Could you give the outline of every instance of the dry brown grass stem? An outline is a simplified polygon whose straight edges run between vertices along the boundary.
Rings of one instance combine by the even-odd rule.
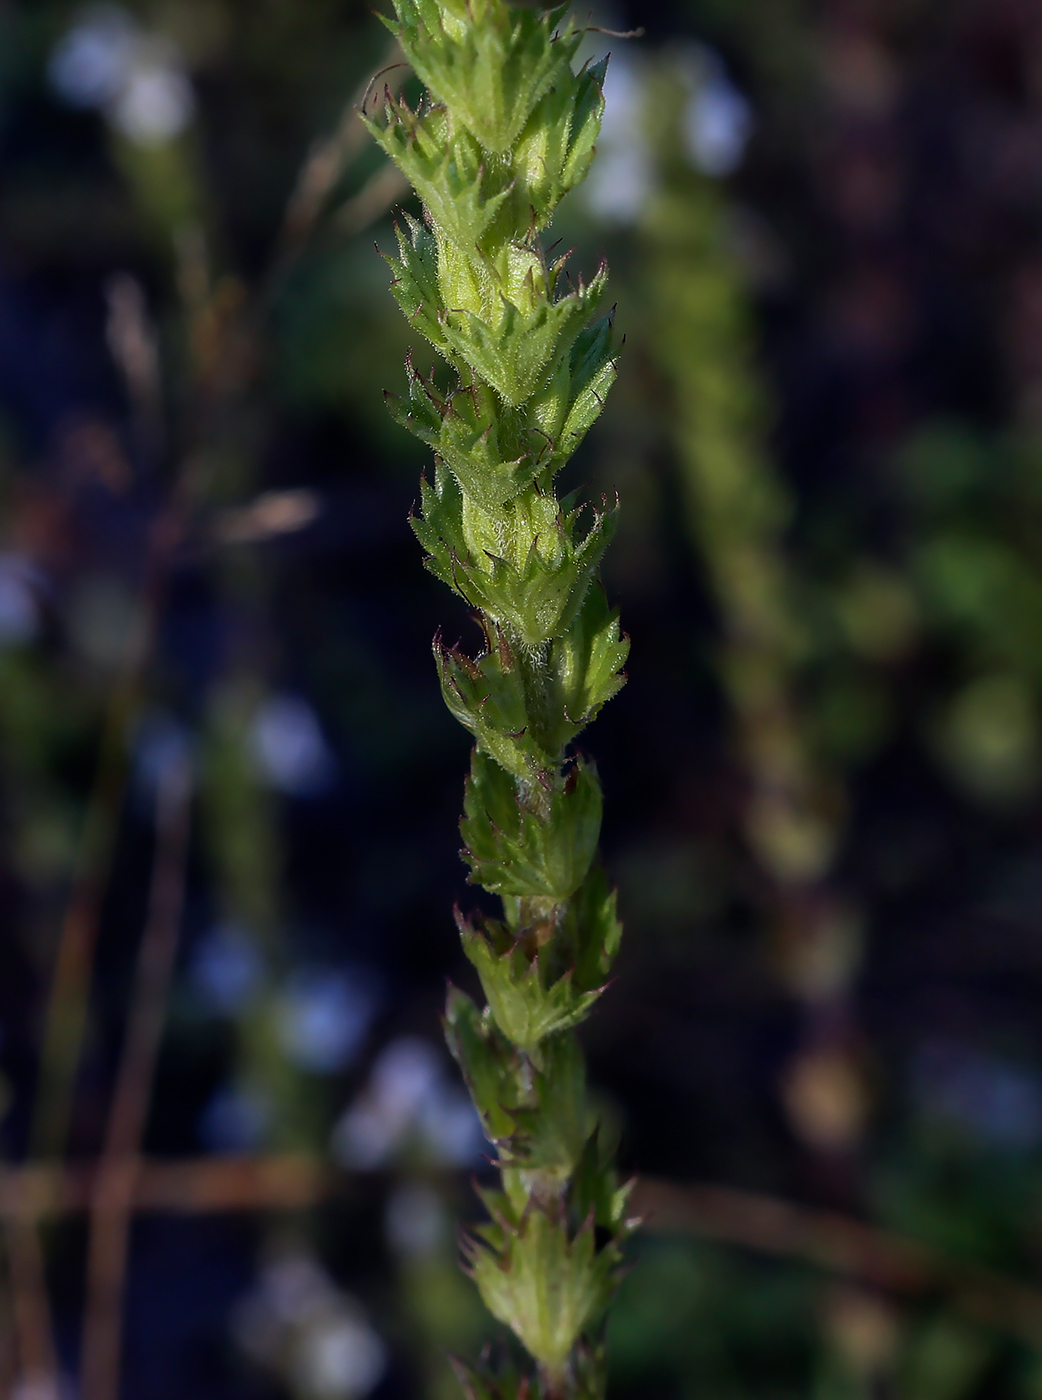
[[[803,1261],[893,1294],[910,1298],[937,1295],[958,1312],[1005,1335],[1014,1336],[1035,1351],[1042,1350],[1042,1292],[985,1266],[948,1257],[925,1245],[842,1214],[801,1206],[776,1198],[723,1187],[678,1185],[656,1180],[640,1180],[633,1195],[634,1208],[646,1217],[645,1229],[660,1235],[690,1234],[763,1253]]]
[[[156,844],[148,916],[139,951],[124,1044],[101,1157],[91,1199],[82,1375],[83,1400],[118,1400],[122,1334],[122,1309],[131,1222],[135,1207],[136,1180],[140,1170],[140,1149],[164,1023],[183,909],[189,831],[190,777],[187,761],[169,763],[159,782],[157,797]]]
[[[164,1161],[139,1159],[132,1186],[131,1203],[134,1213],[210,1214],[227,1212],[306,1209],[344,1190],[349,1179],[317,1158],[302,1154],[278,1154],[269,1156],[226,1156]],[[63,1218],[87,1211],[95,1197],[98,1165],[91,1163],[59,1168],[49,1163],[0,1170],[0,1218],[27,1223]]]
[[[348,167],[367,145],[368,137],[362,122],[358,120],[357,109],[364,101],[373,80],[367,77],[350,98],[343,111],[336,129],[331,135],[316,142],[300,170],[296,184],[287,206],[281,237],[284,255],[291,254],[307,242],[329,199]],[[390,47],[381,65],[381,71],[401,65],[402,55],[396,39]],[[400,178],[388,199],[379,206],[374,217],[378,217],[406,186]]]
[[[800,1261],[909,1300],[936,1297],[963,1314],[1003,1334],[1016,1337],[1036,1351],[1042,1348],[1042,1291],[986,1267],[952,1258],[917,1242],[844,1215],[794,1204],[774,1197],[724,1187],[680,1184],[641,1178],[632,1198],[635,1211],[645,1217],[644,1232],[668,1238],[686,1234],[759,1253]],[[131,1209],[136,1213],[199,1214],[304,1210],[350,1191],[353,1179],[317,1158],[302,1153],[267,1156],[207,1158],[140,1162],[132,1184]],[[63,1171],[48,1164],[0,1171],[0,1217],[24,1226],[85,1211],[94,1199],[97,1167],[80,1165]]]
[[[86,1022],[92,969],[103,900],[107,888],[126,779],[126,734],[139,705],[144,641],[137,638],[111,696],[75,876],[59,936],[57,953],[46,1011],[30,1150],[32,1157],[60,1159],[65,1150],[76,1074]]]

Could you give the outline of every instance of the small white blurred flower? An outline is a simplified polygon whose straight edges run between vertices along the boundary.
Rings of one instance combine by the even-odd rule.
[[[318,1400],[339,1400],[343,1397],[361,1397],[369,1394],[383,1376],[387,1365],[386,1347],[378,1335],[361,1318],[341,1313],[317,1321],[303,1333],[295,1349],[291,1365],[291,1374],[300,1390]]]
[[[387,1161],[399,1145],[402,1135],[388,1115],[382,1111],[379,1105],[363,1099],[346,1112],[335,1127],[332,1140],[332,1151],[337,1160],[344,1166],[358,1170],[372,1170]]]
[[[275,1261],[263,1270],[253,1290],[238,1305],[233,1314],[233,1331],[240,1346],[253,1360],[285,1376],[296,1393],[310,1400],[360,1400],[374,1389],[388,1368],[387,1348],[355,1300],[340,1290],[312,1256],[299,1252]]]
[[[587,204],[594,214],[621,224],[636,222],[653,192],[656,179],[655,163],[645,130],[645,94],[648,83],[654,81],[654,72],[625,51],[612,57],[603,87],[605,104],[597,156],[584,187]],[[688,158],[697,169],[712,177],[730,175],[740,165],[755,122],[749,101],[732,82],[718,53],[703,45],[692,45],[679,55],[677,69],[689,95],[683,117],[683,140]]]
[[[754,119],[750,103],[731,81],[719,55],[709,48],[699,45],[691,50],[684,67],[692,92],[686,112],[684,130],[688,153],[696,167],[708,176],[721,177],[731,174],[740,164],[753,129]]]
[[[422,1105],[418,1121],[421,1136],[435,1160],[447,1165],[465,1167],[472,1165],[487,1145],[478,1115],[469,1097],[462,1088],[452,1083],[442,1083],[438,1092]]]
[[[436,1088],[442,1076],[442,1062],[436,1050],[426,1039],[410,1036],[396,1039],[386,1046],[374,1064],[371,1077],[372,1092],[387,1114],[397,1122],[403,1123],[411,1120]]]
[[[428,1042],[416,1037],[401,1037],[387,1045],[375,1062],[367,1089],[341,1119],[334,1130],[333,1149],[336,1157],[346,1165],[361,1169],[371,1169],[382,1164],[403,1144],[418,1115],[424,1099],[434,1091],[441,1074],[441,1068],[436,1051]]]
[[[254,1305],[264,1320],[287,1324],[301,1323],[323,1306],[332,1286],[327,1274],[314,1259],[304,1253],[279,1259],[264,1270]]]
[[[484,1144],[480,1121],[464,1091],[446,1078],[443,1060],[431,1043],[418,1037],[402,1037],[387,1045],[375,1063],[368,1086],[343,1115],[334,1129],[332,1148],[337,1159],[347,1167],[362,1170],[377,1168],[410,1146],[417,1148],[429,1159],[439,1164],[465,1166],[474,1162]]]
[[[194,93],[188,77],[176,62],[176,55],[166,45],[153,44],[142,48],[139,56],[129,70],[125,83],[109,108],[110,122],[121,134],[141,145],[161,144],[176,138],[188,125],[194,112]]]
[[[598,144],[598,157],[591,169],[585,187],[585,198],[592,211],[602,218],[620,223],[631,223],[638,218],[651,193],[653,180],[653,169],[648,143],[643,127],[643,95],[640,68],[624,51],[613,56],[607,70],[604,87],[604,112]]]
[[[140,145],[156,145],[171,141],[184,131],[194,115],[195,94],[177,49],[166,39],[143,31],[130,14],[115,4],[89,7],[55,47],[47,70],[55,92],[70,106],[101,109],[115,130]]]

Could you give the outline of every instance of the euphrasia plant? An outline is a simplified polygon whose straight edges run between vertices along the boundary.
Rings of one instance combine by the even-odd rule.
[[[396,0],[397,20],[388,22],[428,95],[416,111],[385,89],[381,112],[365,118],[376,140],[407,176],[424,205],[424,221],[405,216],[390,263],[398,305],[447,365],[447,382],[424,377],[408,363],[408,400],[387,396],[396,419],[436,451],[434,480],[422,482],[421,515],[412,521],[431,571],[475,609],[484,639],[477,656],[434,642],[446,705],[475,738],[461,827],[472,880],[503,900],[501,918],[457,916],[465,952],[477,971],[488,1005],[482,1010],[461,990],[449,990],[446,1033],[497,1153],[502,1187],[482,1193],[489,1219],[464,1242],[469,1268],[491,1313],[513,1331],[538,1365],[535,1377],[460,1371],[470,1397],[595,1400],[605,1389],[599,1326],[617,1278],[626,1202],[588,1101],[583,1059],[574,1031],[601,994],[621,938],[614,897],[596,857],[603,799],[595,767],[570,745],[622,684],[627,642],[598,582],[598,566],[614,529],[617,506],[594,509],[555,493],[555,478],[600,412],[615,374],[610,317],[603,315],[607,270],[571,285],[563,257],[552,261],[539,239],[561,198],[584,178],[592,159],[603,107],[604,62],[574,71],[582,31],[564,20],[564,11],[513,7],[498,0]]]

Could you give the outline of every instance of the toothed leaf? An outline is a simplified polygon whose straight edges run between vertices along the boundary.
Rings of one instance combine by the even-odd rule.
[[[592,1220],[573,1236],[560,1214],[536,1205],[515,1221],[507,1217],[507,1228],[496,1222],[480,1229],[463,1243],[469,1266],[486,1306],[496,1319],[510,1325],[530,1353],[552,1372],[560,1370],[579,1335],[600,1318],[609,1302],[617,1284],[620,1255],[612,1245],[596,1250]]]
[[[571,769],[565,782],[526,806],[511,775],[479,750],[475,750],[465,793],[465,814],[460,827],[473,882],[504,896],[545,898],[564,904],[584,881],[595,853],[601,823],[602,799],[595,767],[579,759]],[[538,807],[549,807],[545,815]]]

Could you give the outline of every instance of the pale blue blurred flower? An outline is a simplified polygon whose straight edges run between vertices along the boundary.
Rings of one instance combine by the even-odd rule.
[[[41,575],[31,562],[18,554],[0,553],[0,645],[24,643],[33,639],[39,633],[40,619],[38,592],[41,586]]]
[[[230,1153],[249,1152],[260,1146],[268,1130],[271,1120],[271,1105],[267,1098],[257,1091],[225,1086],[214,1093],[203,1112],[198,1127],[199,1137],[205,1147],[214,1152]]]
[[[362,972],[311,968],[293,974],[278,1000],[278,1026],[281,1045],[288,1057],[301,1068],[317,1073],[330,1073],[345,1068],[359,1051],[377,1009],[377,992],[372,978]]]
[[[733,173],[740,165],[754,125],[752,108],[745,97],[731,81],[719,56],[709,48],[698,46],[690,55],[686,65],[692,90],[685,117],[684,131],[689,156],[698,169],[709,176],[722,177]]]
[[[48,76],[55,91],[68,105],[89,108],[102,108],[116,98],[126,82],[140,31],[128,12],[116,5],[97,5],[84,10],[79,19],[66,33],[54,49],[48,65]]]
[[[260,986],[264,970],[263,960],[254,939],[246,929],[232,921],[218,925],[206,934],[196,948],[191,965],[191,975],[194,988],[202,1000],[219,1013],[232,1016],[243,1009]]]
[[[328,789],[335,780],[337,769],[336,759],[324,738],[315,711],[302,697],[279,693],[267,699],[260,707],[254,721],[252,736],[253,751],[261,773],[271,786],[291,796],[301,797],[314,796]]]
[[[1006,1059],[945,1038],[928,1042],[917,1051],[913,1061],[912,1088],[915,1101],[923,1115],[962,1127],[993,1146],[1020,1149],[1035,1147],[1042,1139],[1042,1082],[1033,1072]]]

